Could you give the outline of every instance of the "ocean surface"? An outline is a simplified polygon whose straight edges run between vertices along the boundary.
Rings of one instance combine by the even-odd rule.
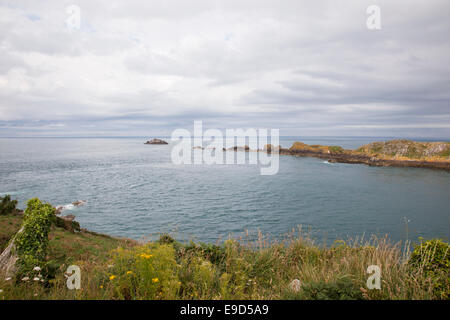
[[[0,138],[0,195],[9,194],[19,201],[19,207],[23,209],[28,198],[37,197],[54,205],[67,205],[76,200],[87,200],[86,205],[78,207],[67,206],[63,214],[74,214],[82,227],[93,231],[137,239],[155,239],[164,231],[183,241],[194,240],[212,243],[244,235],[248,229],[250,239],[259,232],[270,238],[280,238],[299,226],[308,231],[319,241],[331,242],[337,239],[388,235],[394,241],[409,239],[440,237],[448,240],[450,233],[450,173],[431,169],[370,167],[365,165],[328,163],[322,159],[281,156],[277,175],[266,176],[260,175],[259,165],[176,165],[171,162],[170,152],[172,145],[144,145],[144,138]],[[288,148],[295,140],[310,144],[340,145],[352,149],[380,138],[320,138],[280,137],[280,145]]]

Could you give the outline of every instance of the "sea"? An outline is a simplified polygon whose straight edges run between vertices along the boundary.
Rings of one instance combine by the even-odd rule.
[[[24,209],[28,199],[36,197],[55,206],[64,206],[63,214],[74,214],[82,227],[96,232],[139,240],[153,240],[166,232],[182,242],[197,241],[209,243],[219,243],[229,238],[236,238],[281,240],[299,231],[319,242],[330,244],[337,240],[364,239],[387,236],[393,242],[408,240],[417,241],[418,237],[448,239],[450,235],[450,172],[417,168],[372,167],[360,164],[329,163],[323,159],[280,155],[278,172],[273,175],[261,175],[259,164],[174,164],[170,153],[176,143],[167,138],[169,145],[144,145],[148,137],[120,137],[92,138],[0,138],[0,196],[8,194],[19,202],[18,207]],[[280,137],[281,147],[290,147],[295,140],[310,144],[339,145],[350,150],[371,142],[387,139],[374,137]],[[83,206],[74,206],[70,203],[80,200],[87,201]]]

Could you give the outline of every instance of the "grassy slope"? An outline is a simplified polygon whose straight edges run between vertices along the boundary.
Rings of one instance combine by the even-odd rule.
[[[16,215],[0,215],[0,253],[4,250],[7,245],[10,238],[19,230],[22,223],[22,219],[20,216]]]
[[[155,243],[143,245],[130,240],[113,238],[88,232],[72,233],[60,228],[53,227],[49,236],[50,240],[48,259],[56,261],[60,267],[55,279],[51,281],[51,288],[46,288],[41,283],[5,281],[0,277],[0,299],[193,299],[305,299],[320,298],[323,292],[335,298],[395,299],[431,299],[437,297],[432,293],[431,282],[420,273],[412,272],[403,261],[400,246],[390,244],[383,239],[361,244],[338,242],[333,247],[325,248],[316,245],[310,240],[300,235],[291,237],[282,243],[267,243],[263,240],[253,243],[230,241],[221,246],[195,244],[185,245],[176,242],[165,246]],[[0,216],[0,246],[5,247],[8,240],[20,227],[21,216]],[[63,273],[69,264],[79,265],[82,271],[82,290],[67,290]],[[366,289],[367,267],[372,264],[382,265],[383,269],[381,291]],[[304,285],[297,294],[289,290],[289,283],[297,277]],[[142,252],[154,256],[148,259],[142,258]],[[156,284],[151,281],[155,277],[162,280]],[[115,259],[110,255],[115,251]],[[109,279],[113,274],[116,279]]]
[[[11,281],[6,282],[0,279],[0,288],[7,292],[8,287],[10,290],[7,298],[12,299],[34,299],[39,298],[50,299],[54,298],[61,299],[67,299],[76,298],[77,292],[71,291],[64,289],[64,280],[63,273],[69,265],[73,264],[78,265],[89,274],[97,269],[104,269],[109,261],[111,251],[119,247],[128,248],[137,245],[135,241],[127,239],[120,239],[107,236],[86,231],[78,233],[72,233],[64,229],[54,226],[53,225],[49,237],[48,260],[54,261],[60,266],[57,276],[59,280],[55,287],[59,290],[51,292],[40,287],[36,287],[31,291],[29,285],[11,286]],[[0,251],[2,251],[7,245],[12,236],[19,230],[23,220],[20,215],[0,215]],[[101,298],[93,292],[90,292],[85,298]],[[38,297],[33,295],[38,292]]]
[[[362,146],[356,150],[358,152],[373,155],[379,155],[396,159],[409,159],[439,161],[446,161],[450,155],[450,142],[418,142],[407,140],[389,140],[391,141],[379,142],[375,142]]]
[[[111,250],[120,246],[131,246],[137,242],[131,240],[115,238],[86,231],[79,233],[72,233],[64,229],[53,226],[49,236],[49,259],[56,259],[60,260],[63,256],[71,261],[88,261],[93,262],[106,260]],[[22,217],[18,215],[6,215],[0,217],[0,252],[6,247],[9,240],[19,229],[22,223]]]

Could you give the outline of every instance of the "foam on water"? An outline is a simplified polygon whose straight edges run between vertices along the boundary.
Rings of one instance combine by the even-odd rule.
[[[72,204],[68,204],[64,205],[55,207],[58,209],[61,209],[61,211],[70,210],[72,210],[76,207]]]

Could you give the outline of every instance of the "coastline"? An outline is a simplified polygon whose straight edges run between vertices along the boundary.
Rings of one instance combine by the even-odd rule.
[[[311,157],[325,159],[331,163],[365,164],[369,166],[386,167],[406,167],[436,169],[450,171],[450,157],[430,155],[417,158],[407,157],[402,154],[396,154],[370,153],[363,150],[372,144],[389,143],[399,143],[404,150],[407,143],[406,150],[411,147],[414,148],[428,144],[447,144],[447,150],[450,149],[450,142],[439,142],[427,143],[405,140],[393,140],[385,142],[374,142],[368,145],[362,146],[355,150],[350,150],[337,146],[308,145],[301,142],[296,142],[289,148],[283,148],[280,146],[277,148],[272,145],[267,145],[262,149],[252,150],[248,146],[238,147],[237,146],[226,149],[224,147],[223,151],[268,152],[268,154],[277,153],[281,155],[285,155],[301,157]]]

